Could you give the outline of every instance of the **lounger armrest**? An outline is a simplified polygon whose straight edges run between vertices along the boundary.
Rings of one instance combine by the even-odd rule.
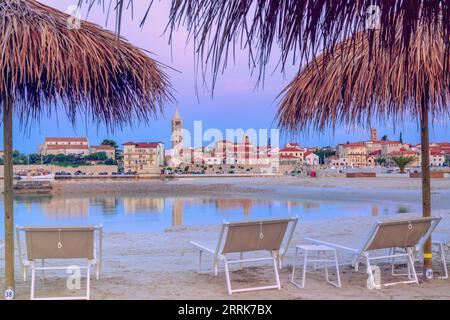
[[[328,242],[311,238],[304,238],[305,241],[308,242],[315,244],[319,244],[328,246],[333,248],[337,250],[338,251],[344,251],[355,255],[359,255],[360,253],[358,250],[351,248]]]
[[[199,249],[199,250],[213,254],[215,254],[215,251],[209,248],[194,241],[190,241],[190,243]]]

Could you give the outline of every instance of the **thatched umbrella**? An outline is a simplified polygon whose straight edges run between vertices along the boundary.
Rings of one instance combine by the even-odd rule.
[[[172,0],[169,28],[172,32],[182,24],[186,26],[194,43],[199,60],[210,64],[214,77],[227,66],[229,58],[234,55],[236,47],[248,50],[250,67],[259,69],[261,76],[264,76],[265,68],[273,56],[273,48],[278,48],[281,53],[279,59],[282,67],[294,60],[301,60],[315,54],[320,47],[328,50],[355,33],[367,28],[381,28],[381,36],[376,39],[368,39],[371,47],[383,47],[389,50],[397,45],[400,40],[402,46],[408,48],[412,36],[420,23],[435,28],[439,27],[445,39],[446,57],[450,55],[450,0],[357,0],[353,1],[319,0]],[[116,7],[119,12],[123,11],[124,5]],[[398,23],[399,15],[403,16],[402,22]],[[399,31],[400,37],[394,35]],[[403,61],[406,67],[408,61]]]
[[[353,1],[319,0],[171,0],[169,30],[174,31],[181,23],[187,26],[190,36],[194,40],[199,58],[210,63],[214,76],[226,66],[229,53],[234,53],[235,47],[239,46],[247,49],[249,54],[249,64],[263,72],[271,56],[273,47],[278,47],[282,53],[280,58],[282,66],[292,58],[301,58],[317,49],[319,43],[327,50],[349,36],[369,25],[379,24],[382,29],[381,41],[370,43],[388,48],[395,44],[394,35],[400,28],[402,44],[407,48],[411,37],[420,22],[432,26],[440,25],[447,39],[450,37],[450,0],[357,0]],[[104,6],[113,5],[117,17],[116,30],[120,32],[122,16],[126,9],[133,9],[133,4],[149,5],[141,17],[141,26],[149,16],[149,11],[154,1],[115,0],[77,0],[80,5],[85,3],[90,7],[95,2]],[[446,42],[446,56],[450,55],[450,42]],[[404,16],[403,23],[399,25],[396,18],[400,15]]]
[[[425,24],[421,24],[411,37],[411,43],[407,51],[401,44],[401,28],[396,35],[397,45],[392,47],[391,57],[383,48],[369,49],[368,37],[379,38],[379,33],[362,32],[335,47],[333,51],[326,54],[319,55],[302,69],[297,76],[282,93],[282,99],[277,116],[280,127],[295,132],[300,130],[315,129],[320,130],[328,126],[333,127],[340,124],[353,125],[369,124],[371,118],[382,120],[391,119],[395,122],[416,119],[420,121],[421,137],[423,216],[431,216],[428,121],[430,113],[433,120],[443,116],[448,117],[450,113],[450,57],[445,52],[443,30],[438,25],[434,28],[430,28]],[[425,246],[424,264],[426,269],[431,268],[431,240]],[[407,58],[409,66],[406,70],[403,62]]]
[[[0,5],[0,93],[2,105],[4,136],[5,248],[5,257],[6,289],[14,290],[13,202],[12,197],[13,176],[12,153],[12,135],[13,113],[18,116],[22,124],[29,125],[31,121],[37,121],[43,115],[49,115],[63,109],[73,124],[78,114],[95,122],[103,122],[110,128],[136,120],[148,120],[159,111],[171,97],[168,80],[160,65],[134,46],[110,32],[103,30],[90,22],[82,21],[79,28],[74,28],[70,25],[71,19],[68,15],[33,0],[1,0]]]

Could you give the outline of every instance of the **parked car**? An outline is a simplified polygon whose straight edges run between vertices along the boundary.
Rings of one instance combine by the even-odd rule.
[[[97,175],[102,176],[104,176],[108,175],[108,172],[101,172]]]
[[[62,171],[58,172],[56,172],[55,175],[58,176],[70,176],[71,174],[70,172]]]
[[[74,175],[79,176],[83,176],[87,174],[79,170],[75,172]]]

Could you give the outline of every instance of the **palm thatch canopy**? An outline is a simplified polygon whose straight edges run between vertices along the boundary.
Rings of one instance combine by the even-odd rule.
[[[419,119],[421,131],[421,164],[423,217],[431,216],[430,152],[429,147],[429,113],[434,120],[440,116],[448,117],[450,113],[450,58],[446,51],[446,43],[442,28],[438,25],[434,28],[424,23],[418,25],[417,29],[410,37],[410,45],[406,48],[402,43],[402,32],[400,27],[395,36],[395,41],[391,48],[370,47],[368,37],[372,37],[376,42],[382,35],[380,30],[374,33],[366,32],[359,33],[324,54],[319,55],[303,68],[296,77],[282,93],[281,104],[277,113],[279,126],[283,129],[296,132],[310,128],[322,129],[328,126],[334,127],[338,124],[357,125],[368,124],[371,118],[401,120],[414,118]],[[432,279],[432,242],[429,238],[424,247],[424,276]],[[398,23],[403,23],[400,16]],[[404,61],[409,61],[405,66]]]
[[[332,51],[319,55],[304,67],[296,77],[281,93],[281,102],[277,115],[279,127],[293,132],[309,128],[320,129],[341,124],[350,125],[369,124],[370,119],[386,120],[387,119],[400,120],[413,118],[420,119],[422,99],[426,97],[428,108],[433,118],[443,115],[448,116],[450,112],[450,57],[445,54],[446,47],[443,38],[442,29],[434,29],[425,24],[421,24],[412,36],[410,47],[406,51],[401,43],[402,34],[399,28],[395,44],[389,52],[383,48],[370,48],[367,39],[372,36],[369,32],[361,32],[338,45]],[[402,61],[407,58],[410,67],[406,69]],[[376,41],[380,36],[379,31],[373,35]]]
[[[160,65],[134,46],[110,32],[101,29],[94,24],[82,21],[80,26],[69,16],[33,0],[0,0],[0,98],[2,103],[0,111],[3,117],[4,161],[4,212],[5,236],[5,298],[14,298],[14,263],[13,148],[12,130],[13,124],[13,114],[18,115],[23,123],[27,124],[33,120],[37,120],[43,115],[50,115],[61,106],[73,124],[78,113],[96,122],[103,122],[110,128],[135,120],[148,120],[150,116],[155,115],[171,97],[168,80]]]
[[[249,53],[249,64],[260,69],[263,73],[275,46],[281,50],[281,61],[282,67],[292,58],[307,58],[321,48],[325,50],[332,49],[337,43],[366,28],[380,26],[381,34],[377,39],[367,38],[371,47],[376,46],[389,49],[400,44],[408,49],[412,37],[420,23],[442,31],[438,34],[444,41],[446,57],[450,56],[450,0],[361,0],[355,1],[312,0],[173,0],[170,17],[170,29],[173,30],[182,24],[186,25],[196,45],[196,50],[201,59],[211,64],[214,76],[226,65],[229,52],[234,50],[236,46],[245,47]],[[398,23],[398,16],[403,16],[402,24]],[[401,38],[395,37],[399,29]],[[408,61],[403,61],[406,67]]]
[[[101,121],[110,126],[121,124],[133,119],[146,120],[151,116],[156,114],[171,97],[168,79],[160,64],[126,41],[109,32],[83,20],[79,29],[72,29],[68,27],[69,16],[59,11],[33,0],[1,0],[0,5],[0,54],[0,95],[10,95],[14,101],[14,111],[24,121],[37,119],[43,114],[47,115],[55,111],[57,104],[63,106],[70,120],[74,121],[77,112],[96,121]]]
[[[277,47],[281,50],[280,60],[282,67],[292,59],[302,60],[315,53],[321,48],[328,51],[341,41],[371,25],[378,24],[382,31],[378,43],[369,38],[370,44],[389,49],[396,44],[395,34],[400,28],[402,45],[408,48],[411,37],[420,22],[434,28],[439,25],[445,40],[445,55],[450,56],[450,0],[312,0],[171,0],[171,6],[168,30],[173,31],[183,24],[189,29],[189,38],[194,40],[199,62],[203,62],[202,71],[206,72],[205,65],[210,65],[215,80],[219,72],[227,66],[228,55],[234,52],[236,47],[247,48],[249,55],[249,67],[259,69],[260,77],[264,76],[265,68],[273,54],[272,48]],[[96,3],[114,10],[116,14],[116,32],[120,33],[122,17],[126,9],[133,10],[133,4],[139,2],[132,0],[78,0],[79,5],[86,4],[90,9]],[[147,19],[154,0],[147,0],[148,6],[141,18],[141,27]],[[404,16],[403,22],[399,25],[398,16]],[[405,67],[409,63],[404,61]]]

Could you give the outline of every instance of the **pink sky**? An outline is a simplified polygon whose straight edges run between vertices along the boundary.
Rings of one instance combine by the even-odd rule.
[[[237,52],[237,60],[234,64],[230,63],[224,74],[219,76],[213,99],[210,93],[201,87],[201,76],[197,80],[200,85],[198,100],[196,95],[193,50],[192,45],[186,43],[187,32],[183,29],[175,33],[172,47],[168,43],[168,35],[163,35],[168,19],[170,0],[155,0],[144,28],[139,28],[140,21],[147,8],[148,0],[134,0],[134,20],[131,19],[131,11],[126,11],[122,26],[122,35],[136,46],[153,52],[153,58],[179,71],[168,70],[171,82],[175,90],[175,96],[186,128],[192,130],[194,120],[202,120],[204,128],[216,128],[221,130],[242,128],[269,129],[275,126],[273,122],[277,106],[275,99],[280,91],[286,86],[295,74],[299,66],[288,66],[286,75],[282,75],[279,69],[272,73],[278,58],[278,51],[274,49],[272,65],[268,67],[265,87],[255,90],[256,76],[251,77],[247,62],[247,52]],[[25,133],[16,125],[15,132],[15,147],[26,152],[36,152],[37,145],[47,136],[66,136],[77,135],[88,136],[92,143],[97,143],[106,137],[116,139],[119,144],[128,141],[162,141],[170,146],[170,120],[176,104],[168,106],[164,115],[148,124],[137,125],[109,134],[104,127],[92,128],[90,123],[85,123],[80,119],[75,130],[70,128],[63,114],[57,116],[58,126],[55,126],[56,116],[49,120],[43,119],[40,124],[28,129]],[[367,138],[369,133],[364,130],[350,131],[345,128],[337,128],[334,134],[330,129],[321,134],[314,134],[303,136],[298,139],[302,145],[327,145]],[[416,124],[408,124],[394,132],[392,126],[379,127],[380,134],[386,134],[393,138],[398,138],[399,131],[404,131],[405,141],[418,142],[419,138]],[[87,19],[105,28],[106,17],[101,7],[95,4]],[[41,2],[65,12],[70,5],[76,5],[79,0],[39,0]],[[430,135],[433,140],[450,140],[446,126],[447,120],[442,124],[438,124]],[[111,14],[107,28],[114,29],[114,14]],[[82,19],[86,17],[86,4],[82,11]],[[207,84],[211,84],[210,78]]]

